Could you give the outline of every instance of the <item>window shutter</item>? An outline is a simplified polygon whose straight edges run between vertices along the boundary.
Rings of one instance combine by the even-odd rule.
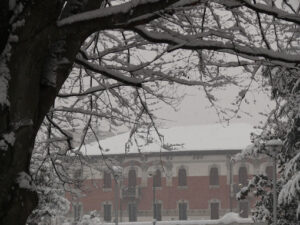
[[[105,171],[104,174],[103,183],[104,181],[103,187],[106,188],[111,188],[111,177],[110,173],[109,173]]]
[[[132,168],[129,172],[128,177],[128,186],[131,187],[135,187],[136,185],[136,171],[133,169]]]
[[[153,183],[154,187],[161,187],[161,174],[160,170],[157,170],[154,177],[154,185]]]
[[[104,221],[109,222],[111,221],[111,205],[110,204],[106,204],[105,206],[104,204]]]
[[[187,184],[186,170],[184,168],[180,168],[182,169],[179,169],[178,176],[178,186],[186,186]]]
[[[211,203],[211,219],[219,219],[219,204],[218,202],[215,202]]]
[[[179,203],[179,220],[187,220],[187,203]]]
[[[266,176],[270,179],[272,180],[273,178],[273,166],[267,166],[266,169]]]
[[[210,169],[210,185],[219,185],[219,181],[218,168],[214,167]]]
[[[128,206],[129,222],[132,222],[137,221],[137,208],[135,203],[129,203]]]
[[[81,216],[82,207],[81,203],[76,203],[73,205],[74,211],[74,221],[79,221]]]
[[[159,203],[155,203],[154,206],[154,217],[157,221],[161,221],[162,220],[161,209],[161,204]]]
[[[248,201],[240,201],[239,204],[239,213],[240,217],[245,218],[249,217],[248,216],[248,206],[249,208],[248,203]]]
[[[246,167],[242,166],[244,167],[240,167],[239,170],[239,184],[243,184],[241,185],[246,186],[248,183],[248,176]]]

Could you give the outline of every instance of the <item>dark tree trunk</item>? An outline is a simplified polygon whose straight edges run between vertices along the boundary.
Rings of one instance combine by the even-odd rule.
[[[25,19],[25,25],[17,29],[14,34],[18,36],[18,42],[11,44],[11,56],[7,64],[10,74],[8,94],[9,105],[0,105],[0,140],[4,140],[5,134],[14,133],[15,141],[13,145],[7,144],[8,150],[0,150],[0,225],[21,225],[26,223],[27,218],[38,203],[38,196],[33,190],[21,188],[17,181],[18,176],[21,172],[25,172],[29,174],[30,161],[36,135],[43,120],[50,107],[53,103],[58,92],[68,75],[81,44],[89,33],[73,29],[73,31],[60,29],[55,25],[60,13],[59,1],[51,0],[37,0],[33,3],[27,3],[24,10],[18,19]],[[5,4],[6,10],[1,7],[0,28],[1,33],[0,44],[0,50],[2,51],[8,42],[9,28],[8,21],[11,14],[8,9],[7,1],[1,1],[1,6]],[[52,83],[47,80],[50,73],[56,73],[56,82]],[[56,69],[52,66],[58,62]],[[95,1],[99,7],[99,1]]]

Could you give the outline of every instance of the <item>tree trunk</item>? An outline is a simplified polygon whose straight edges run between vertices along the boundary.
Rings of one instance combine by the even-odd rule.
[[[6,61],[10,76],[8,94],[9,105],[0,105],[0,140],[6,144],[6,149],[0,149],[0,224],[5,225],[20,225],[26,223],[27,218],[38,203],[38,197],[36,191],[20,187],[17,180],[21,172],[29,173],[30,161],[36,135],[43,120],[51,105],[53,105],[55,98],[62,85],[68,76],[76,55],[82,43],[88,35],[88,33],[73,29],[68,31],[60,29],[55,25],[61,12],[58,6],[59,1],[51,0],[37,0],[33,3],[27,3],[24,8],[18,19],[25,19],[25,24],[13,32],[19,37],[16,43],[9,42],[9,36],[1,33],[0,46],[1,52],[7,44],[11,44],[10,59]],[[0,31],[8,28],[8,17],[0,22]],[[15,139],[13,144],[9,143],[4,136],[9,134],[13,134]],[[11,15],[6,4],[6,16]],[[94,1],[99,7],[100,1]]]

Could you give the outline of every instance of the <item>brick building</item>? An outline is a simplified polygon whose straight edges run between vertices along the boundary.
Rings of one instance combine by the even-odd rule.
[[[213,125],[182,127],[173,128],[162,130],[167,142],[183,144],[175,150],[169,150],[170,145],[166,145],[168,150],[153,143],[142,148],[142,153],[133,148],[130,152],[124,153],[124,147],[128,134],[122,134],[105,140],[101,143],[103,150],[99,150],[98,143],[92,143],[85,148],[90,156],[88,160],[91,167],[82,171],[77,170],[77,175],[85,179],[81,196],[71,199],[73,216],[76,220],[82,215],[96,209],[105,221],[113,221],[115,217],[115,205],[118,205],[118,215],[119,221],[150,221],[154,217],[158,220],[183,220],[206,219],[217,219],[229,211],[238,212],[243,217],[250,215],[250,209],[255,199],[250,196],[247,200],[235,201],[235,195],[253,174],[260,173],[268,173],[271,177],[272,171],[271,162],[262,159],[250,161],[232,162],[231,157],[238,153],[250,143],[249,135],[252,130],[251,125],[241,124],[233,124],[229,126]],[[123,168],[122,175],[117,178],[118,187],[115,178],[115,174],[113,167],[117,165]],[[115,203],[117,198],[119,204]]]

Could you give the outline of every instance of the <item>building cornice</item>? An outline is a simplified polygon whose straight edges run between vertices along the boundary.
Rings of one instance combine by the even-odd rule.
[[[104,156],[100,155],[88,155],[88,157],[102,157],[100,158],[107,157],[132,157],[132,158],[137,157],[145,156],[149,157],[162,156],[171,156],[169,155],[176,156],[195,155],[231,155],[236,154],[241,152],[241,149],[228,149],[224,150],[188,150],[180,151],[176,150],[172,151],[165,152],[167,151],[161,152],[148,152],[134,153],[130,153],[124,154],[126,153],[119,154],[121,153],[115,154],[105,154]]]

